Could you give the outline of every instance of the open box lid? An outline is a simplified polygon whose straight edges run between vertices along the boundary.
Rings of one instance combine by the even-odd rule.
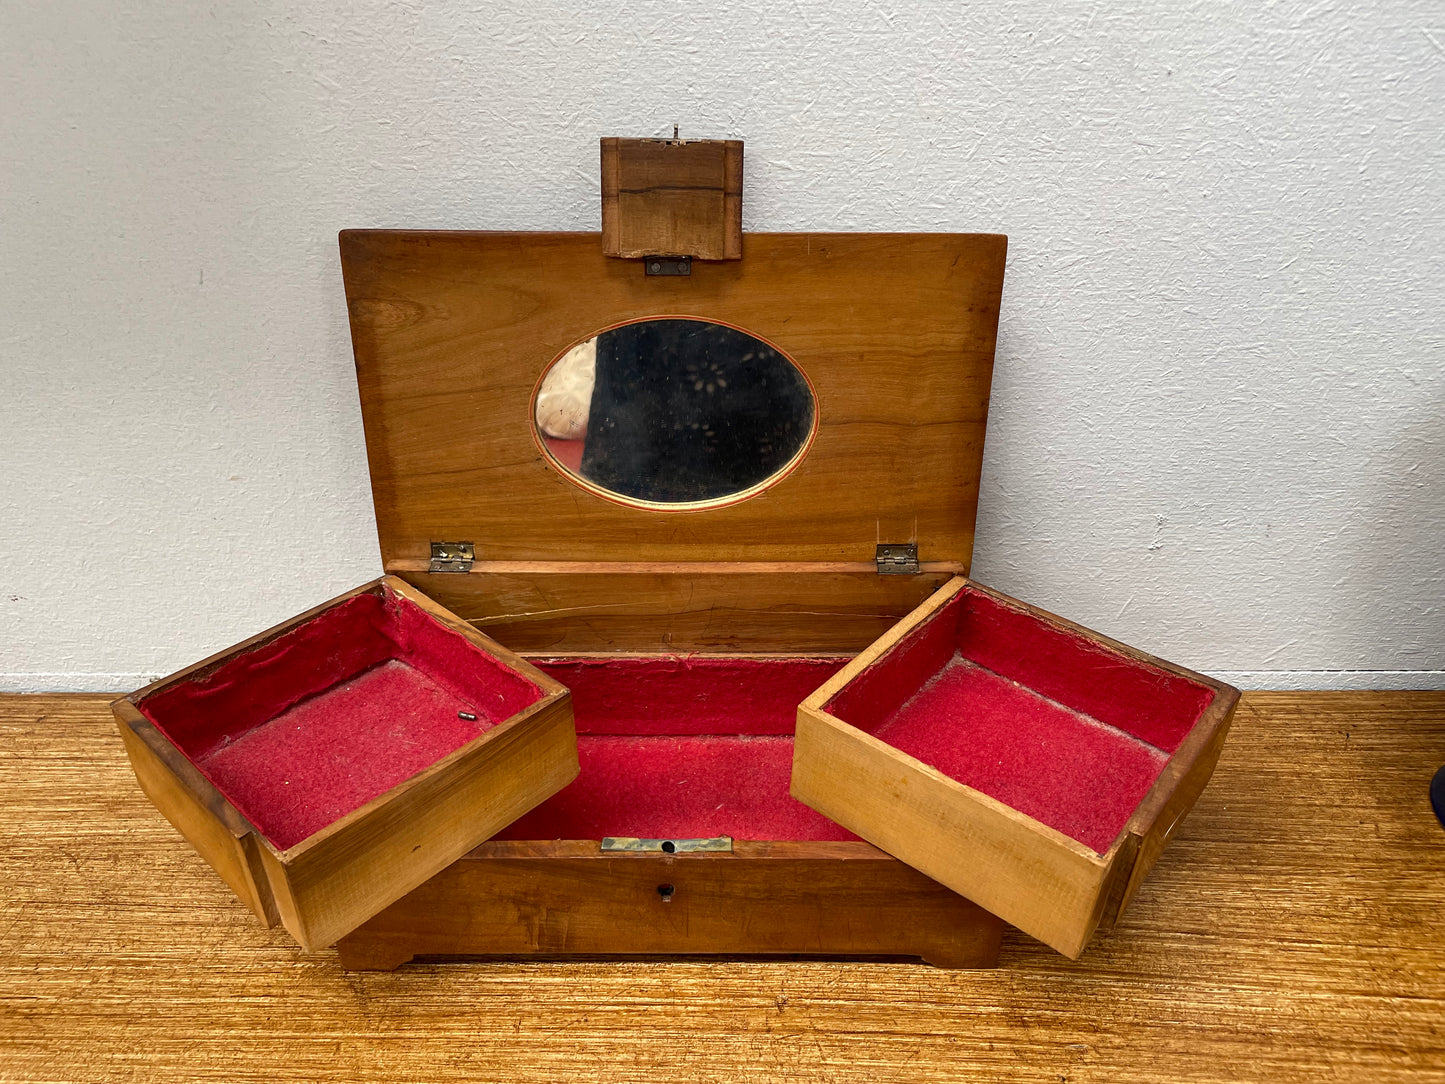
[[[740,261],[692,263],[689,275],[648,275],[639,262],[608,258],[594,233],[344,231],[340,242],[383,563],[389,573],[426,573],[435,543],[468,542],[474,547],[473,571],[685,565],[778,565],[818,571],[876,569],[879,543],[916,543],[924,572],[966,572],[971,554],[1006,245],[1003,235],[883,234],[746,234]],[[543,452],[533,424],[533,396],[548,366],[572,347],[618,324],[664,316],[689,317],[739,328],[784,352],[805,375],[816,396],[817,433],[787,477],[743,500],[699,510],[665,511],[617,503],[574,483]]]

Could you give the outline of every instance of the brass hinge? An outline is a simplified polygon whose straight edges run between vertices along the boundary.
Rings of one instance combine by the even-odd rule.
[[[428,571],[432,573],[463,573],[470,572],[474,561],[474,545],[470,542],[431,542],[431,559]]]
[[[918,574],[920,569],[916,542],[906,544],[879,544],[876,549],[877,572],[881,575],[908,574]]]

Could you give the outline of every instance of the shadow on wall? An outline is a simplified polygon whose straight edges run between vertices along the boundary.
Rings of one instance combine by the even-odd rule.
[[[1348,638],[1338,656],[1359,659],[1372,688],[1445,688],[1445,380],[1443,376],[1399,423],[1395,436],[1378,451],[1378,460],[1358,472],[1366,491],[1340,494],[1335,498],[1359,508],[1359,528],[1340,535],[1338,540],[1350,548],[1345,564],[1350,571],[1335,583],[1343,603],[1338,612],[1338,627]],[[1384,658],[1395,663],[1390,670],[1377,668]]]

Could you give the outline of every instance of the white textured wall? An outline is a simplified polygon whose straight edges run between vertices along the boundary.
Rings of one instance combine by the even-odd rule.
[[[975,566],[978,578],[1157,653],[1252,686],[1445,686],[1445,141],[1445,13],[1438,1],[1089,4],[1004,0],[989,3],[614,4],[381,2],[231,5],[53,0],[0,7],[0,689],[126,689],[210,653],[376,574],[379,564],[334,238],[339,227],[597,229],[597,136],[671,132],[747,140],[747,229],[1003,231],[1011,240]]]

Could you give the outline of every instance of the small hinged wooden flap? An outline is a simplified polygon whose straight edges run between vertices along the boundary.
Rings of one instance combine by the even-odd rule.
[[[741,201],[742,195],[743,141],[736,140],[631,139],[611,137],[601,139],[602,248],[609,257],[688,257],[707,260],[736,260],[742,257]],[[669,271],[648,269],[648,274],[688,275],[685,262],[675,261]]]

